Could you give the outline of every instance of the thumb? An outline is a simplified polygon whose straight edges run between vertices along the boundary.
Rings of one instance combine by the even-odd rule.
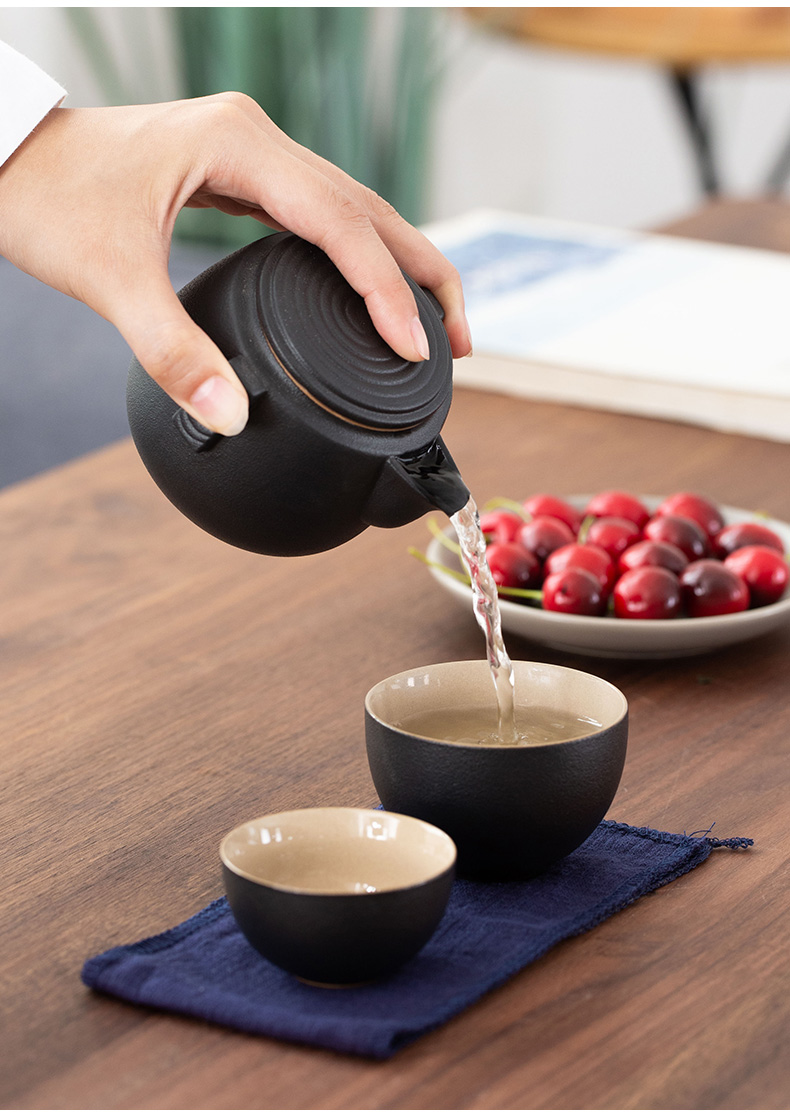
[[[205,427],[227,436],[236,435],[242,431],[248,420],[248,397],[239,379],[217,346],[192,320],[176,295],[165,270],[164,276],[147,276],[145,284],[136,292],[123,292],[123,308],[105,314],[117,327],[146,371],[174,401]]]

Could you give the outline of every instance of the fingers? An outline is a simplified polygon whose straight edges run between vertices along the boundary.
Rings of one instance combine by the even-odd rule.
[[[166,272],[153,270],[138,276],[142,283],[127,289],[117,308],[103,312],[116,324],[145,370],[175,402],[206,427],[227,436],[235,435],[242,431],[248,419],[248,397],[237,376],[216,345],[191,319],[173,290]]]
[[[376,329],[393,350],[409,361],[418,362],[430,357],[428,342],[419,317],[415,299],[394,257],[382,240],[364,207],[356,199],[316,169],[276,145],[269,152],[259,189],[265,210],[281,225],[323,249],[353,288],[363,297]]]
[[[372,199],[373,219],[377,231],[397,262],[417,283],[433,292],[444,310],[444,326],[449,338],[453,355],[456,359],[469,355],[472,350],[472,340],[465,312],[463,291],[460,276],[454,267],[424,235],[404,220],[389,206],[373,195]]]
[[[398,354],[415,362],[428,356],[427,343],[412,294],[401,274],[401,269],[436,295],[445,310],[445,326],[455,358],[471,352],[471,339],[465,315],[462,287],[457,271],[428,239],[404,220],[390,205],[335,166],[294,142],[280,130],[254,101],[242,95],[223,94],[216,99],[224,109],[232,108],[245,118],[257,134],[262,176],[252,187],[259,205],[281,227],[287,228],[324,249],[355,290],[364,297],[376,329]],[[250,148],[247,144],[237,157],[236,168],[241,170],[250,166]],[[291,189],[278,190],[278,183]]]
[[[343,172],[305,149],[300,149],[313,166],[320,167],[323,173],[356,200],[367,216],[376,233],[400,268],[419,284],[433,292],[445,311],[444,325],[448,335],[454,357],[465,357],[472,352],[472,340],[465,312],[463,290],[459,273],[442,253],[418,230],[403,219],[393,207],[374,192],[351,179]]]
[[[316,243],[321,245],[357,291],[364,296],[375,325],[396,351],[408,356],[399,346],[392,343],[387,324],[388,317],[405,312],[405,306],[398,304],[399,291],[383,282],[385,261],[394,260],[398,268],[398,283],[401,269],[437,297],[445,312],[444,324],[454,357],[459,358],[471,354],[472,340],[465,312],[462,284],[457,271],[438,249],[421,233],[402,218],[396,210],[372,191],[357,183],[340,170],[302,149],[308,162],[333,185],[337,193],[330,204],[337,220],[316,233]],[[349,225],[366,222],[384,252],[383,256],[364,255],[364,243],[349,239]]]

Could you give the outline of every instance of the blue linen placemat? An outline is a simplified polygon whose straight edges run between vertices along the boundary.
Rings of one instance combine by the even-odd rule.
[[[141,1005],[199,1017],[238,1030],[369,1057],[384,1058],[452,1017],[565,939],[590,929],[637,899],[696,867],[717,847],[746,848],[753,842],[745,838],[719,840],[703,835],[678,835],[604,820],[581,847],[539,877],[525,882],[487,883],[456,880],[446,913],[437,931],[421,952],[395,975],[365,987],[325,989],[305,985],[262,958],[243,938],[223,897],[174,928],[131,945],[117,947],[84,962],[82,977],[87,986]]]

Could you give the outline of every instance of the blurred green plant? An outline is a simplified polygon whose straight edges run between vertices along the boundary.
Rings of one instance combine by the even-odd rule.
[[[252,96],[287,134],[381,194],[413,224],[423,220],[432,121],[441,70],[441,8],[194,7],[168,9],[185,96],[194,97],[235,89]],[[113,65],[105,28],[91,8],[66,10],[107,99],[116,104],[130,99],[121,71]],[[186,209],[178,218],[175,235],[235,247],[261,236],[266,229],[250,218],[234,218],[216,211]]]

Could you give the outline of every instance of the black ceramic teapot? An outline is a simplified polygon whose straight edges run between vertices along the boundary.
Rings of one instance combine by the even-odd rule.
[[[399,356],[378,336],[363,301],[321,250],[292,234],[274,234],[237,251],[200,275],[179,293],[184,306],[228,358],[250,397],[250,418],[242,434],[226,438],[207,430],[177,406],[134,360],[129,371],[127,402],[131,433],[145,465],[163,492],[193,522],[222,540],[247,550],[273,555],[298,555],[323,551],[349,540],[369,525],[396,527],[437,508],[451,515],[467,502],[469,494],[439,435],[452,398],[452,357],[437,300],[408,278],[430,346],[430,360],[412,364]]]

